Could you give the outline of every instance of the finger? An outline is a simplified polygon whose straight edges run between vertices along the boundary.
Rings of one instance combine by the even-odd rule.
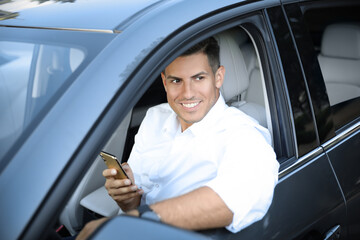
[[[126,162],[125,162],[121,164],[123,169],[126,171],[131,171],[131,169],[130,165]]]
[[[117,189],[125,187],[127,187],[131,186],[132,182],[128,179],[119,180],[111,178],[107,178],[105,184],[105,188],[109,191],[111,189]]]
[[[133,186],[117,188],[110,188],[108,191],[108,192],[110,196],[114,196],[123,195],[131,193],[138,191],[138,187],[134,185]]]
[[[130,167],[127,162],[124,162],[122,165],[123,170],[129,175],[129,174],[132,175],[132,171]]]
[[[127,162],[124,162],[122,165],[123,168],[126,173],[132,182],[135,183],[135,181],[133,173],[131,168]]]
[[[138,192],[132,192],[134,193],[130,193],[122,195],[114,196],[114,197],[112,196],[113,199],[118,202],[126,201],[126,200],[134,198],[140,195],[142,195]]]
[[[115,169],[105,169],[103,172],[103,176],[106,178],[114,177],[117,173],[117,170]]]

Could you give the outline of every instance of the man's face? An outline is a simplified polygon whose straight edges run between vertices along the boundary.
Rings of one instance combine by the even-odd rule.
[[[207,56],[203,53],[197,53],[191,55],[177,58],[169,65],[161,75],[167,96],[168,102],[179,118],[182,129],[183,132],[194,123],[202,120],[216,102],[219,96],[219,90],[223,82],[225,71],[224,67],[221,66],[214,75],[214,74],[208,62]]]

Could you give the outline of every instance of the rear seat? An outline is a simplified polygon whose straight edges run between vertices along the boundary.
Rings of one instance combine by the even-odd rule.
[[[248,37],[246,33],[239,29],[232,29],[215,36],[220,46],[220,63],[225,66],[226,71],[224,83],[221,89],[222,94],[228,104],[237,108],[244,112],[251,117],[258,121],[260,125],[267,127],[266,113],[264,105],[264,99],[262,83],[258,61],[252,43],[248,43]]]
[[[331,106],[360,96],[360,23],[349,24],[334,24],[327,26],[322,37],[321,52],[318,57],[319,62],[322,72],[327,90]]]

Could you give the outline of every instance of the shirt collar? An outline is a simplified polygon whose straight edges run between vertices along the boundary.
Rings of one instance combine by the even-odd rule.
[[[212,128],[215,123],[220,119],[223,114],[223,113],[228,106],[227,106],[223,97],[220,92],[219,98],[214,105],[202,120],[190,126],[186,131],[190,131],[195,135],[200,135]]]
[[[186,132],[190,132],[195,135],[199,135],[211,128],[214,123],[223,115],[223,111],[228,107],[226,104],[224,99],[221,93],[220,93],[218,99],[214,105],[202,120],[190,126],[184,133]],[[162,128],[162,132],[169,135],[174,137],[178,134],[181,133],[181,126],[176,114],[168,104],[170,111],[171,109],[171,113],[164,123],[164,124]]]
[[[165,121],[163,126],[162,128],[162,132],[170,136],[174,136],[180,131],[181,133],[181,129],[179,120],[177,119],[177,115],[172,109],[168,103],[169,110],[172,112],[170,114]]]

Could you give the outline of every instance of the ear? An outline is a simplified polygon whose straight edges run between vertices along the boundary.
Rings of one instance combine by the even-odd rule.
[[[215,84],[216,88],[220,89],[220,88],[222,85],[224,80],[225,72],[225,68],[224,66],[220,66],[216,72],[215,75]]]
[[[161,76],[164,88],[167,93],[166,79],[166,77],[164,73],[164,72],[161,72]]]

